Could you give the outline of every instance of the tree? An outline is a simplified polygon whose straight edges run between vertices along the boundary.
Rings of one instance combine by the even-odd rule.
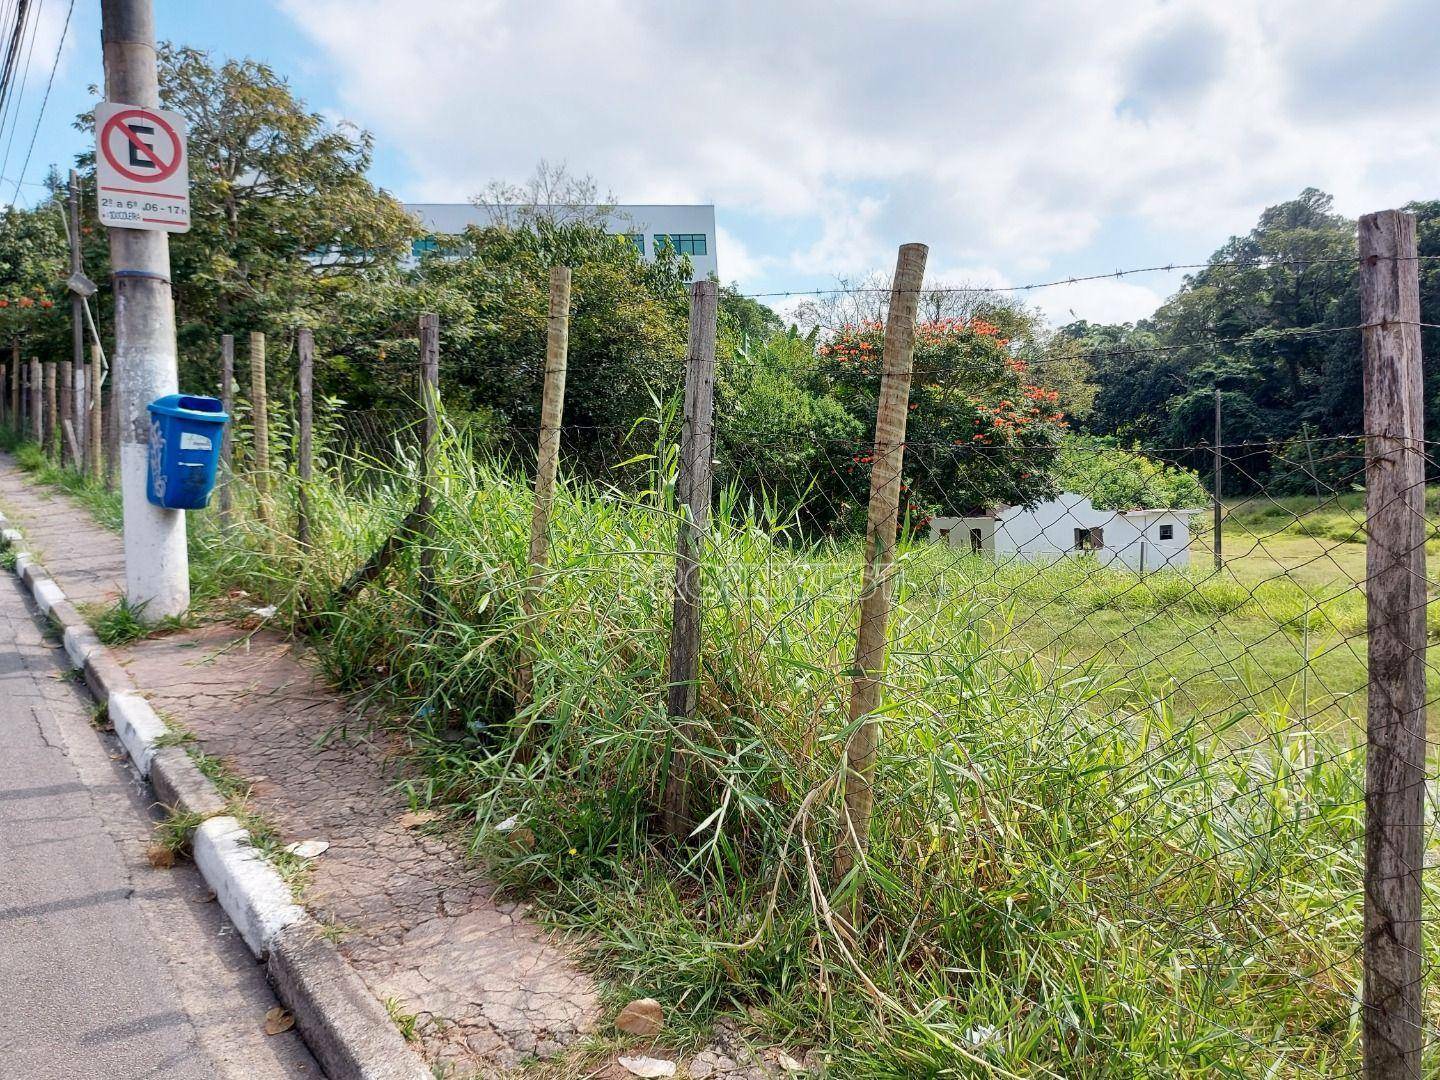
[[[286,81],[265,64],[249,59],[216,61],[206,52],[165,44],[159,50],[161,104],[184,115],[188,125],[192,214],[192,230],[171,237],[171,255],[183,381],[213,378],[216,341],[222,331],[284,333],[303,323],[328,324],[344,296],[393,279],[419,225],[396,200],[369,181],[371,135],[348,125],[332,125],[297,99]],[[93,217],[93,199],[86,199],[85,256],[92,277],[104,281],[109,249]],[[87,190],[93,190],[93,153],[81,156]],[[89,131],[94,119],[85,114],[76,125]]]
[[[486,211],[492,225],[513,229],[526,228],[542,221],[554,226],[578,224],[605,227],[616,208],[616,199],[612,192],[600,197],[598,184],[591,175],[572,176],[565,162],[553,163],[541,158],[532,176],[521,185],[495,179],[470,201]]]

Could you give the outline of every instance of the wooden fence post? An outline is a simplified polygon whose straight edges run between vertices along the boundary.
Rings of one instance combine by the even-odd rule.
[[[10,367],[12,374],[12,380],[10,388],[10,424],[17,434],[23,433],[23,406],[22,385],[24,381],[24,367],[20,357],[20,350],[18,340],[14,340],[12,344]]]
[[[435,564],[435,455],[438,439],[439,379],[439,315],[434,313],[422,313],[419,322],[420,392],[424,408],[424,420],[422,434],[422,479],[420,545],[418,561],[423,608],[431,625],[438,620],[438,601]]]
[[[48,361],[43,364],[44,372],[45,393],[44,406],[43,445],[46,456],[59,460],[58,445],[59,426],[58,421],[57,369],[56,361]]]
[[[298,333],[297,351],[298,357],[298,390],[299,396],[297,473],[298,485],[297,540],[302,547],[309,547],[311,542],[311,522],[310,489],[313,467],[313,377],[314,347],[313,332],[308,328],[301,328]]]
[[[220,391],[223,412],[232,419],[223,427],[219,466],[220,486],[218,494],[218,507],[219,523],[222,530],[230,527],[233,515],[233,470],[234,346],[234,335],[224,333],[221,340],[222,349]]]
[[[1422,1014],[1421,876],[1425,852],[1426,648],[1425,467],[1419,291],[1415,218],[1394,210],[1367,215],[1358,221],[1366,444],[1368,687],[1366,785],[1363,1035],[1364,1073],[1368,1080],[1408,1080],[1421,1076],[1421,1053],[1426,1031]]]
[[[700,562],[698,553],[709,525],[712,485],[713,429],[713,395],[719,289],[713,281],[696,281],[691,286],[684,413],[676,491],[678,517],[675,580],[667,678],[667,712],[687,738],[699,737],[693,719],[697,703],[701,644]],[[684,839],[694,830],[693,803],[695,791],[694,756],[677,741],[673,743],[663,784],[661,805],[662,829],[674,839]]]
[[[83,360],[77,365],[72,363],[71,382],[72,386],[71,403],[71,420],[76,438],[78,455],[73,465],[81,475],[86,475],[86,466],[85,457],[88,447],[86,421],[88,405],[86,368]]]
[[[66,424],[70,424],[70,442],[62,441],[62,450],[61,458],[62,465],[69,456],[71,466],[79,467],[70,454],[73,447],[73,363],[68,360],[58,361],[58,378],[59,404],[57,429],[63,434]]]
[[[548,555],[549,522],[557,471],[568,358],[568,339],[571,281],[571,270],[567,267],[552,267],[550,272],[546,351],[534,495],[526,580],[521,593],[522,610],[527,624],[522,633],[515,678],[515,704],[518,711],[529,705],[533,696],[533,669],[535,629],[528,624],[535,618],[536,596],[543,587]],[[523,740],[526,747],[533,745],[533,735]]]
[[[252,480],[256,495],[258,513],[262,522],[268,525],[270,520],[269,509],[270,481],[269,471],[268,400],[266,381],[266,342],[264,333],[250,332],[249,341],[253,449],[251,463]]]
[[[0,421],[8,426],[14,422],[9,408],[10,394],[10,385],[9,381],[10,371],[8,363],[0,362]]]
[[[30,360],[30,382],[29,386],[30,408],[30,426],[32,439],[43,449],[45,445],[44,440],[43,417],[44,413],[43,400],[43,374],[41,362],[37,357]]]
[[[835,855],[836,878],[843,879],[867,852],[873,807],[873,781],[880,736],[880,721],[874,715],[881,701],[886,652],[886,631],[894,581],[892,573],[897,537],[899,504],[918,304],[928,250],[924,244],[904,244],[899,251],[885,326],[867,524],[866,547],[849,714],[854,729],[845,749],[845,785],[842,830]],[[860,891],[857,883],[851,910],[853,924],[859,911]]]
[[[113,492],[118,487],[119,446],[118,401],[115,378],[108,378],[109,390],[103,415],[104,423],[104,475],[106,489]]]
[[[97,484],[101,481],[103,470],[103,453],[102,446],[104,430],[103,417],[103,361],[101,345],[97,342],[91,344],[91,359],[89,367],[88,386],[90,409],[87,421],[88,461],[90,477]]]

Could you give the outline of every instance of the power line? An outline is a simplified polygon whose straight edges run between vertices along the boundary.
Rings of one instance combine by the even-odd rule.
[[[22,166],[15,183],[15,188],[12,194],[12,204],[18,199],[20,186],[23,182],[43,119],[62,51],[67,37],[73,11],[75,0],[70,0],[61,34],[57,46],[39,111]]]
[[[1358,256],[1322,256],[1311,258],[1293,259],[1277,258],[1273,259],[1215,260],[1202,263],[1174,263],[1132,268],[1009,286],[958,286],[922,287],[915,291],[923,295],[957,295],[1017,293],[1150,273],[1201,270],[1225,267],[1245,269],[1266,269],[1290,266],[1304,268],[1330,264],[1360,265]],[[891,295],[894,291],[889,285],[825,287],[736,294],[751,299],[836,295]],[[1440,256],[1426,255],[1396,260],[1421,262],[1440,259]]]
[[[40,13],[45,0],[38,0],[33,10],[34,18],[30,17],[31,10],[26,0],[25,22],[17,28],[18,35],[23,39],[26,29],[30,30],[28,47],[21,41],[20,46],[25,52],[24,68],[20,73],[18,83],[14,78],[14,69],[12,69],[10,87],[13,92],[12,99],[15,107],[9,116],[9,131],[3,156],[0,160],[0,174],[6,171],[14,138],[19,125],[21,106],[32,60]]]

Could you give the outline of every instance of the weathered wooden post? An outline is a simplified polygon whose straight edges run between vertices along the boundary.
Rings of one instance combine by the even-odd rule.
[[[62,449],[61,460],[63,464],[68,456],[71,465],[78,468],[78,464],[71,455],[73,444],[73,363],[68,360],[58,361],[59,405],[57,426],[63,436],[65,425],[70,424],[70,441],[62,441]]]
[[[33,441],[43,449],[45,445],[44,436],[43,372],[40,359],[32,357],[29,370],[30,430]]]
[[[1416,232],[1414,216],[1394,210],[1367,215],[1358,221],[1366,447],[1368,686],[1366,781],[1365,882],[1362,1037],[1365,1076],[1370,1080],[1418,1079],[1426,1030],[1422,1009],[1422,875],[1426,833],[1426,558],[1424,411]]]
[[[104,431],[104,473],[106,489],[113,492],[118,487],[119,447],[118,401],[115,378],[108,378],[109,388],[103,416],[105,426]]]
[[[218,506],[219,522],[222,529],[228,529],[232,523],[233,513],[233,463],[234,351],[234,335],[224,333],[221,340],[222,347],[220,393],[223,411],[232,421],[223,427],[219,469],[220,487],[218,493]]]
[[[676,491],[678,513],[675,580],[667,678],[667,712],[687,738],[699,736],[693,719],[697,704],[701,643],[701,575],[699,555],[709,523],[712,488],[713,428],[713,396],[719,288],[711,281],[697,281],[691,285],[684,413]],[[663,829],[674,839],[684,839],[694,830],[693,800],[696,783],[694,756],[677,739],[670,752],[668,772],[663,780],[661,811]]]
[[[45,390],[43,436],[43,448],[47,456],[59,460],[58,447],[59,424],[58,419],[57,370],[56,361],[46,361],[43,366]]]
[[[418,563],[423,609],[432,626],[438,619],[438,602],[435,541],[436,475],[435,455],[438,443],[439,379],[439,315],[434,313],[423,313],[419,319],[420,392],[424,409],[422,436],[422,492],[420,502],[420,527],[417,534],[419,544]]]
[[[258,515],[262,522],[268,525],[270,520],[269,511],[270,482],[269,467],[268,400],[266,381],[265,334],[251,331],[249,338],[253,447],[251,463],[252,482],[256,493]]]
[[[835,856],[836,877],[842,879],[866,856],[873,808],[873,781],[880,736],[880,720],[874,715],[881,702],[886,653],[886,632],[894,581],[892,573],[895,551],[918,302],[928,250],[924,244],[907,244],[900,248],[891,292],[884,336],[867,524],[866,546],[849,713],[854,729],[845,749],[845,785],[842,830]],[[859,917],[860,889],[856,883],[851,909],[852,923]]]
[[[546,351],[534,497],[528,556],[527,578],[521,593],[521,603],[526,625],[522,633],[515,679],[515,703],[518,711],[530,704],[533,696],[533,640],[538,632],[531,624],[536,616],[536,596],[543,587],[548,555],[549,524],[557,471],[568,357],[568,334],[571,285],[571,270],[567,267],[553,267],[550,272]],[[533,734],[525,739],[526,748],[533,744]]]
[[[101,345],[94,341],[91,346],[91,356],[88,378],[88,388],[90,400],[90,408],[87,420],[88,460],[90,478],[97,484],[101,481],[104,468],[102,444],[104,432],[103,385],[104,360]]]
[[[86,422],[88,406],[86,367],[83,360],[77,365],[72,365],[71,423],[77,440],[78,458],[73,464],[82,476],[86,474],[87,468],[85,459],[88,449]]]
[[[298,389],[299,397],[297,474],[298,488],[297,540],[302,547],[309,547],[311,542],[311,520],[310,489],[313,467],[313,381],[314,347],[313,332],[306,327],[298,331]]]
[[[12,417],[9,408],[10,395],[9,384],[10,369],[8,363],[0,362],[0,422],[8,426],[12,423]]]
[[[12,342],[10,366],[12,377],[10,388],[10,422],[13,429],[18,433],[23,432],[23,408],[22,385],[24,377],[23,365],[20,356],[20,350],[18,340]]]

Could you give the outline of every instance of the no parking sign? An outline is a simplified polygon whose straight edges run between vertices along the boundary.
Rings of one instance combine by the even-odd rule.
[[[100,221],[105,226],[182,233],[190,228],[190,205],[184,117],[175,112],[107,102],[95,107],[97,188]]]

